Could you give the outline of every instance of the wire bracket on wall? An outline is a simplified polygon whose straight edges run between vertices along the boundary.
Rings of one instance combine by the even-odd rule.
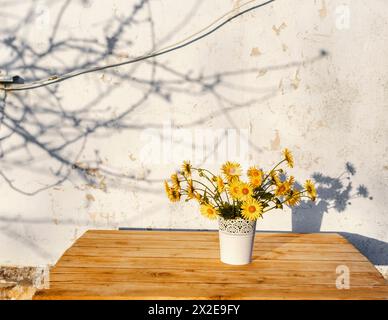
[[[0,85],[1,85],[5,87],[8,85],[13,84],[24,84],[24,79],[21,77],[17,75],[15,76],[0,76]]]

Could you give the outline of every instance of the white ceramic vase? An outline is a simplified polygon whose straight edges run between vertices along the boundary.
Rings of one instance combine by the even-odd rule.
[[[256,221],[248,221],[242,218],[234,219],[225,219],[219,216],[219,231],[220,253],[220,258],[223,263],[234,265],[242,265],[249,264],[252,259],[252,254],[256,225]]]

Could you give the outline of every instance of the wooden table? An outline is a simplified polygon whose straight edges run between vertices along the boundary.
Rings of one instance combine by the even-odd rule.
[[[343,237],[334,233],[301,234],[287,233],[256,233],[252,265],[234,266],[223,264],[219,260],[218,232],[155,231],[101,231],[93,230],[85,233],[64,254],[50,272],[50,288],[38,292],[33,299],[388,299],[388,289],[387,282],[369,261]],[[336,268],[341,265],[347,266],[350,271],[350,289],[336,289],[337,276]]]

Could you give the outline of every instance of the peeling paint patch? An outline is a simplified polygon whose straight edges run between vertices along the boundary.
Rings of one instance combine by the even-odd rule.
[[[299,70],[297,70],[294,78],[291,82],[291,86],[296,90],[298,89],[300,84],[301,80],[299,77]]]
[[[270,141],[271,145],[271,150],[274,151],[280,150],[280,143],[281,143],[280,139],[280,135],[278,130],[276,130],[275,138],[274,139]]]
[[[327,10],[326,1],[324,0],[322,0],[322,5],[320,9],[318,10],[320,18],[326,18],[327,14]]]
[[[257,57],[261,55],[262,54],[258,47],[255,47],[251,49],[251,51],[250,56],[253,57]]]
[[[284,89],[283,80],[282,78],[279,82],[278,89],[281,93],[283,96],[285,92]]]
[[[92,168],[88,166],[88,164],[78,162],[73,165],[73,169],[77,169],[83,172],[85,175],[90,181],[86,186],[90,188],[97,189],[101,190],[105,192],[107,191],[107,187],[105,179],[105,176],[101,174],[100,170],[97,168]]]
[[[86,197],[87,200],[90,201],[95,201],[95,199],[93,195],[89,194],[87,194]]]
[[[239,11],[238,7],[239,8],[241,4],[241,0],[238,0],[234,1],[233,5],[233,9],[235,12],[235,13],[239,12]]]
[[[95,197],[91,194],[87,194],[85,195],[86,201],[86,208],[90,207],[91,203],[95,201]]]
[[[257,76],[255,77],[258,78],[264,76],[267,72],[269,70],[265,69],[260,69]]]
[[[278,36],[280,35],[281,31],[287,27],[287,24],[284,22],[278,27],[275,26],[277,25],[273,25],[272,29],[276,34]]]
[[[121,61],[129,59],[129,54],[125,52],[119,52],[117,55],[117,56],[120,62]]]
[[[316,127],[319,129],[324,128],[328,128],[328,125],[326,121],[320,120],[316,123]]]

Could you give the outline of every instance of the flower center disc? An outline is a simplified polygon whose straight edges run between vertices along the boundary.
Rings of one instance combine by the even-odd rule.
[[[209,208],[210,209],[207,209],[208,214],[213,214],[213,210]]]
[[[246,195],[250,192],[249,191],[247,188],[243,188],[245,189],[242,189],[242,193],[245,195]]]
[[[248,210],[250,213],[254,213],[256,210],[255,206],[249,206]]]

